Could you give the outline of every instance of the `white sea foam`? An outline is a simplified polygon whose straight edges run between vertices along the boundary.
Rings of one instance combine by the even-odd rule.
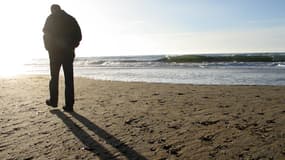
[[[74,70],[75,76],[86,77],[102,80],[127,81],[153,82],[164,83],[175,83],[198,84],[245,85],[285,85],[284,74],[285,76],[284,62],[227,62],[205,63],[167,63],[159,61],[158,60],[166,56],[127,56],[125,57],[90,57],[76,58],[74,65]],[[21,74],[49,74],[49,63],[48,59],[37,59],[25,65],[25,71]]]

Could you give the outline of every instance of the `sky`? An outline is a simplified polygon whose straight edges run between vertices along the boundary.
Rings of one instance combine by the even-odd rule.
[[[79,0],[10,0],[1,2],[0,11],[1,26],[0,33],[0,41],[2,45],[0,56],[0,64],[6,64],[11,62],[7,59],[13,59],[20,62],[34,58],[44,57],[48,58],[48,52],[44,49],[42,37],[43,36],[42,29],[46,19],[50,12],[50,6],[55,3],[60,5],[62,9],[76,18],[82,29],[83,39],[80,46],[75,50],[78,57],[95,56],[147,55],[160,54],[181,54],[214,53],[253,52],[278,52],[285,51],[285,12],[284,8],[285,4],[285,0]]]

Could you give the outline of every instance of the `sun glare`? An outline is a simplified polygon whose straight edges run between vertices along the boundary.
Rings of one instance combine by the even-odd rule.
[[[20,61],[16,62],[15,61],[12,63],[8,61],[13,61],[11,60],[7,60],[5,61],[1,61],[0,64],[0,77],[6,77],[15,76],[19,75],[24,74],[25,68],[24,64],[22,63],[24,62],[18,62]]]
[[[0,8],[1,28],[0,33],[1,35],[0,40],[1,46],[0,61],[0,75],[1,77],[18,75],[24,73],[25,68],[24,65],[26,62],[34,58],[41,57],[45,56],[45,51],[43,47],[42,36],[42,27],[44,23],[46,17],[49,13],[49,8],[46,2],[39,2],[34,0],[22,1],[14,0],[9,1],[5,1],[1,4]]]

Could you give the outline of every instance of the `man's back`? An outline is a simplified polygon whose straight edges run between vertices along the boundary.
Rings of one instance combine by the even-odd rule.
[[[81,30],[76,20],[71,16],[64,11],[62,10],[52,14],[47,18],[45,25],[43,29],[43,31],[45,34],[45,43],[48,44],[46,47],[48,51],[51,48],[71,48],[73,49],[77,47],[82,39]]]

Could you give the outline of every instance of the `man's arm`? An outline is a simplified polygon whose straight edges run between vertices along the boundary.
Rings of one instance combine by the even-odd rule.
[[[42,30],[44,34],[48,32],[48,28],[50,27],[48,27],[50,23],[50,19],[49,16],[46,20],[46,21]]]
[[[73,18],[74,22],[74,43],[75,41],[74,48],[75,48],[79,46],[81,39],[82,41],[82,36],[81,29],[78,23],[75,18]]]
[[[52,18],[53,17],[49,16],[46,21],[44,26],[42,30],[44,34],[43,37],[44,45],[46,50],[47,50],[51,49],[52,45],[52,33],[51,35],[52,29]]]
[[[54,16],[52,15],[50,15],[46,20],[45,24],[42,31],[45,33],[43,34],[52,34],[53,30],[54,22]]]

